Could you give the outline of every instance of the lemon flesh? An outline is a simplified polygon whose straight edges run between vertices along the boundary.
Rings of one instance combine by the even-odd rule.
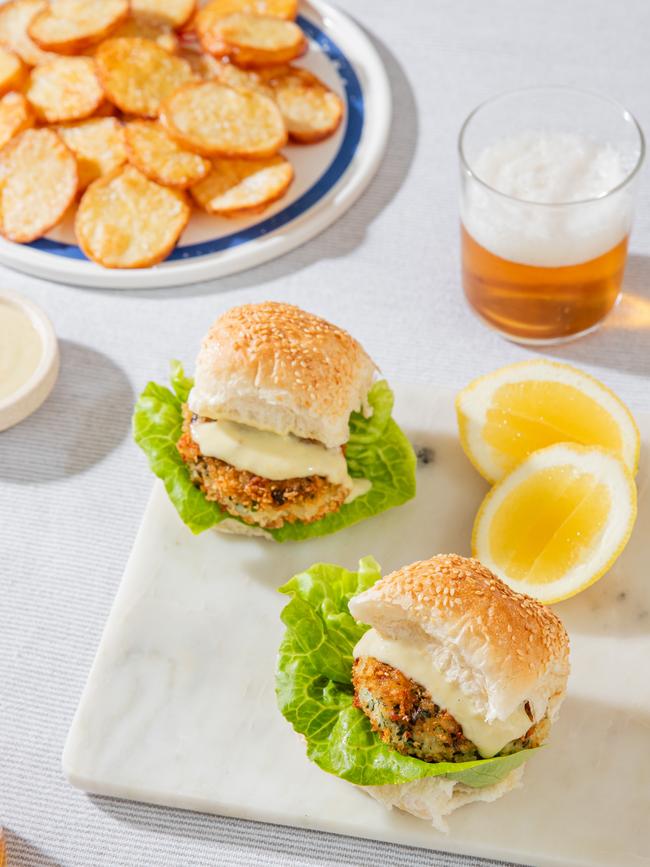
[[[542,470],[529,477],[507,496],[496,511],[490,527],[489,540],[492,558],[499,570],[515,580],[532,584],[555,582],[576,565],[588,560],[597,545],[610,513],[611,501],[607,486],[588,473],[580,473],[566,465]]]
[[[616,454],[621,454],[623,449],[620,427],[610,413],[578,388],[563,383],[540,380],[531,380],[502,384],[494,393],[482,432],[484,442],[494,450],[494,456],[506,474],[532,452],[559,442],[568,442],[600,446]]]
[[[572,443],[582,447],[598,447],[620,458],[634,476],[637,470],[640,444],[639,432],[628,408],[602,382],[569,365],[538,359],[509,365],[475,380],[458,393],[456,400],[457,419],[461,444],[469,459],[484,478],[493,483],[498,482],[535,452],[559,443]]]
[[[630,537],[636,516],[636,487],[630,471],[618,457],[602,448],[568,443],[558,443],[536,451],[493,487],[483,500],[475,520],[472,536],[472,554],[516,591],[526,593],[547,604],[573,596],[605,574],[623,550]]]

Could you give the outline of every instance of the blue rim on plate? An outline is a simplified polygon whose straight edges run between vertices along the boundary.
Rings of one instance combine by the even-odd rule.
[[[352,65],[340,48],[316,25],[303,16],[298,16],[297,21],[310,40],[316,43],[335,65],[344,87],[347,111],[346,127],[338,152],[322,176],[301,196],[289,206],[263,221],[223,237],[175,248],[165,261],[181,260],[203,256],[241,245],[269,233],[294,220],[312,207],[329,192],[346,171],[352,160],[360,140],[364,121],[364,107],[363,94],[360,83]],[[77,245],[60,242],[45,238],[41,238],[27,245],[39,250],[63,257],[89,261]]]

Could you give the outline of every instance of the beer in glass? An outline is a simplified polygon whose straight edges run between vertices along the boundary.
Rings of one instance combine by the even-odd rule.
[[[485,322],[509,338],[522,343],[542,344],[559,342],[586,333],[599,324],[615,304],[620,295],[632,219],[636,181],[644,154],[643,134],[631,114],[610,99],[558,86],[517,91],[489,100],[472,113],[463,126],[459,142],[461,169],[461,241],[463,286],[471,307]]]

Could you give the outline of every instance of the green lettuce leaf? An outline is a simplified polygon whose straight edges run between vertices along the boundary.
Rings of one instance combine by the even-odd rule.
[[[332,533],[407,501],[415,495],[415,455],[406,437],[391,417],[394,395],[385,381],[374,383],[368,398],[374,414],[368,419],[359,413],[352,413],[350,420],[350,438],[347,446],[346,457],[351,477],[370,479],[372,486],[369,492],[342,506],[338,511],[310,524],[296,523],[268,531],[277,541],[298,540]],[[184,373],[179,361],[171,364],[171,389],[153,382],[148,383],[136,403],[133,419],[133,434],[136,442],[146,454],[152,471],[163,481],[168,494],[184,523],[195,533],[200,533],[229,517],[216,503],[209,502],[191,482],[187,469],[176,448],[182,429],[182,404],[186,401],[193,383]]]
[[[279,590],[292,598],[280,615],[287,629],[279,651],[276,674],[276,695],[280,710],[296,731],[305,737],[308,757],[324,770],[358,785],[398,784],[434,776],[446,776],[472,787],[484,787],[500,781],[529,757],[536,750],[526,750],[506,756],[455,763],[428,763],[416,758],[402,755],[389,747],[373,732],[365,714],[353,706],[353,690],[351,679],[354,646],[369,627],[356,622],[347,609],[351,598],[374,584],[380,577],[380,568],[371,556],[359,561],[359,569],[356,573],[332,564],[317,564],[295,576]]]
[[[201,492],[191,483],[187,469],[176,447],[182,431],[182,404],[186,399],[192,384],[184,375],[180,363],[173,361],[171,382],[173,390],[153,382],[148,383],[136,403],[133,419],[133,432],[135,441],[147,455],[151,469],[163,481],[168,494],[184,523],[196,533],[200,532],[220,522],[224,516],[217,504],[207,501]]]

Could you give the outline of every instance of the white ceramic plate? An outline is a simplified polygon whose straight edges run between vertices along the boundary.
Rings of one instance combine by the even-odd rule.
[[[153,288],[185,284],[221,277],[277,258],[313,237],[341,216],[358,199],[378,168],[386,145],[391,115],[391,96],[385,69],[371,41],[349,17],[322,0],[302,1],[298,21],[309,39],[309,52],[297,63],[313,71],[345,100],[345,114],[337,134],[319,144],[287,147],[283,150],[294,166],[296,177],[287,195],[261,215],[234,220],[212,217],[195,211],[177,247],[166,261],[152,268],[127,270],[106,269],[87,260],[76,244],[70,219],[43,238],[24,246],[0,238],[0,263],[46,279],[78,285],[118,289]]]
[[[650,813],[650,696],[647,673],[650,656],[650,592],[647,533],[650,516],[650,415],[638,417],[643,443],[638,522],[629,545],[610,573],[587,591],[555,607],[570,633],[572,670],[567,697],[549,743],[525,764],[524,787],[493,803],[466,806],[449,817],[450,834],[440,834],[424,821],[386,809],[354,786],[324,772],[307,760],[304,744],[277,710],[274,692],[275,656],[284,631],[279,612],[288,600],[276,591],[290,576],[316,562],[334,562],[353,569],[362,555],[374,554],[385,572],[440,552],[468,553],[473,518],[487,487],[462,452],[457,438],[453,394],[427,386],[397,386],[395,417],[416,446],[430,448],[431,461],[418,467],[418,495],[413,501],[333,535],[300,543],[275,543],[208,532],[196,537],[182,524],[158,482],[149,503],[66,744],[62,767],[70,782],[88,791],[148,802],[545,867],[649,867],[648,820]]]

